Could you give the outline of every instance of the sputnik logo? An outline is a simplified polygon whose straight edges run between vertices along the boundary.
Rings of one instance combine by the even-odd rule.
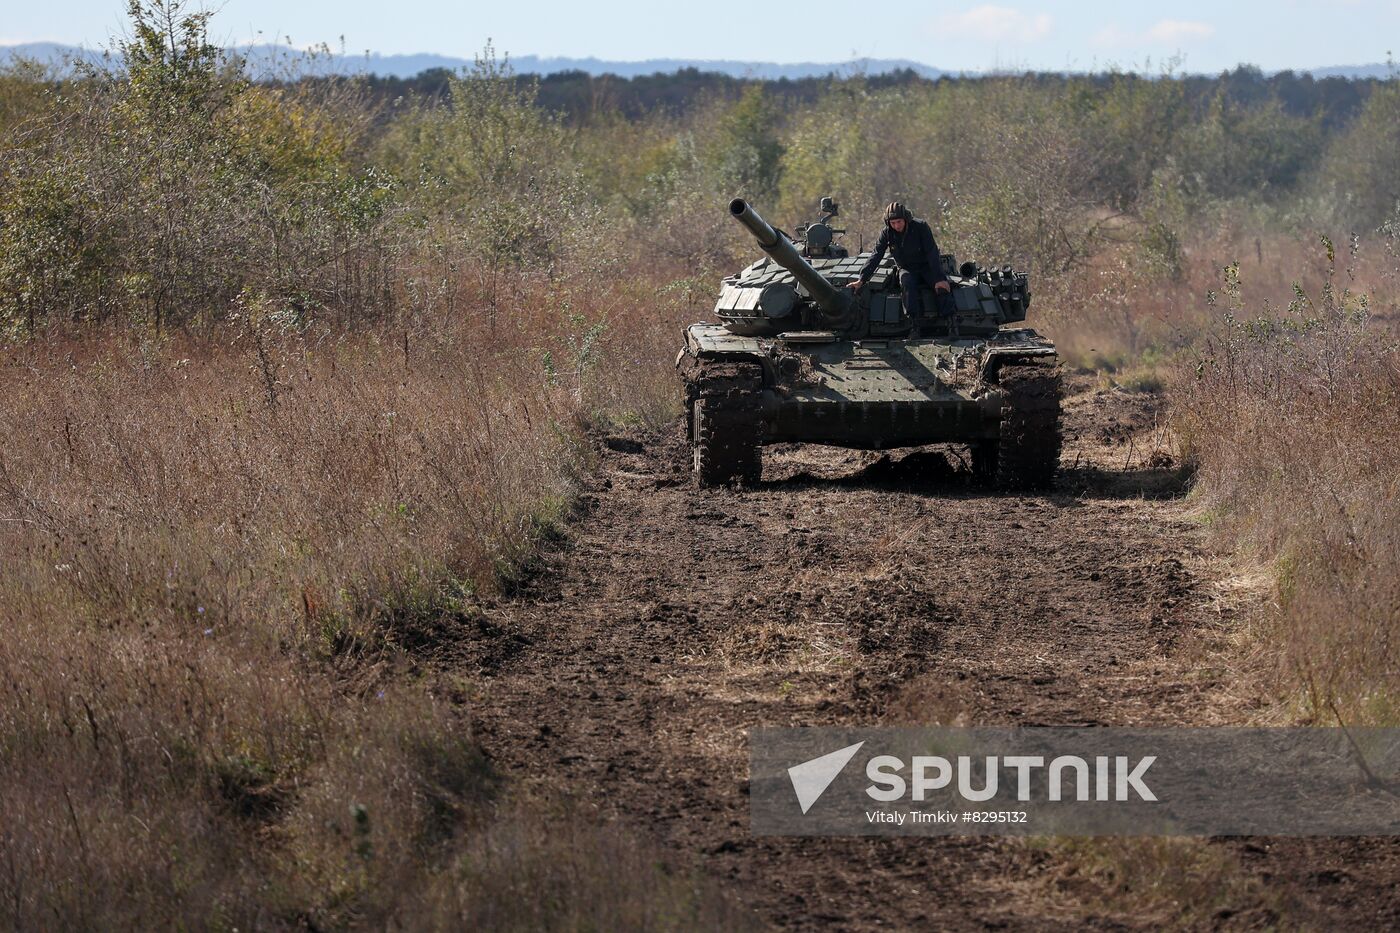
[[[864,744],[858,743],[796,765],[787,770],[803,814],[808,812]]]

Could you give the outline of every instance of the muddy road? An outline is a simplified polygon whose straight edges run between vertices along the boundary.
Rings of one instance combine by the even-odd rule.
[[[948,725],[1202,725],[1247,722],[1252,698],[1235,689],[1221,659],[1244,598],[1179,498],[1180,485],[1162,446],[1156,397],[1100,388],[1083,378],[1069,386],[1062,482],[1053,495],[997,496],[969,484],[955,460],[936,450],[884,455],[797,446],[766,449],[762,484],[745,490],[699,490],[691,484],[682,432],[606,438],[583,513],[518,594],[486,607],[477,637],[459,642],[443,661],[459,673],[475,736],[500,769],[544,797],[559,795],[621,824],[714,879],[765,925],[788,928],[1149,927],[1163,919],[1078,894],[1063,851],[1045,843],[984,838],[878,840],[757,838],[748,834],[746,732],[755,725],[938,723]],[[1366,924],[1397,919],[1395,847],[1370,844],[1363,859],[1339,843],[1224,841],[1214,844],[1251,893],[1209,915],[1210,925],[1249,928],[1285,923],[1345,919]]]

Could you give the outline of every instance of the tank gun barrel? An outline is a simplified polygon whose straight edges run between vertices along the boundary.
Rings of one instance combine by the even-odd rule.
[[[834,287],[814,268],[805,260],[789,239],[774,229],[743,198],[734,198],[729,205],[731,216],[751,232],[762,249],[776,262],[792,274],[805,289],[822,311],[831,316],[844,317],[850,309],[853,298],[848,291]]]

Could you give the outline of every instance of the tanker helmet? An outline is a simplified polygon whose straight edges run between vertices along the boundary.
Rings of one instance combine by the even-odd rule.
[[[885,210],[884,217],[885,224],[889,224],[893,220],[897,219],[910,220],[912,215],[908,208],[902,202],[894,201],[889,204]]]

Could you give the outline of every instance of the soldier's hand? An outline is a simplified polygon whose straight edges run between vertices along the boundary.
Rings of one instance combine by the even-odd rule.
[[[941,293],[949,293],[951,289],[950,285],[946,280],[935,283],[935,291]]]
[[[845,287],[853,290],[857,290],[861,287],[863,283],[859,280],[855,280],[848,283]]]

